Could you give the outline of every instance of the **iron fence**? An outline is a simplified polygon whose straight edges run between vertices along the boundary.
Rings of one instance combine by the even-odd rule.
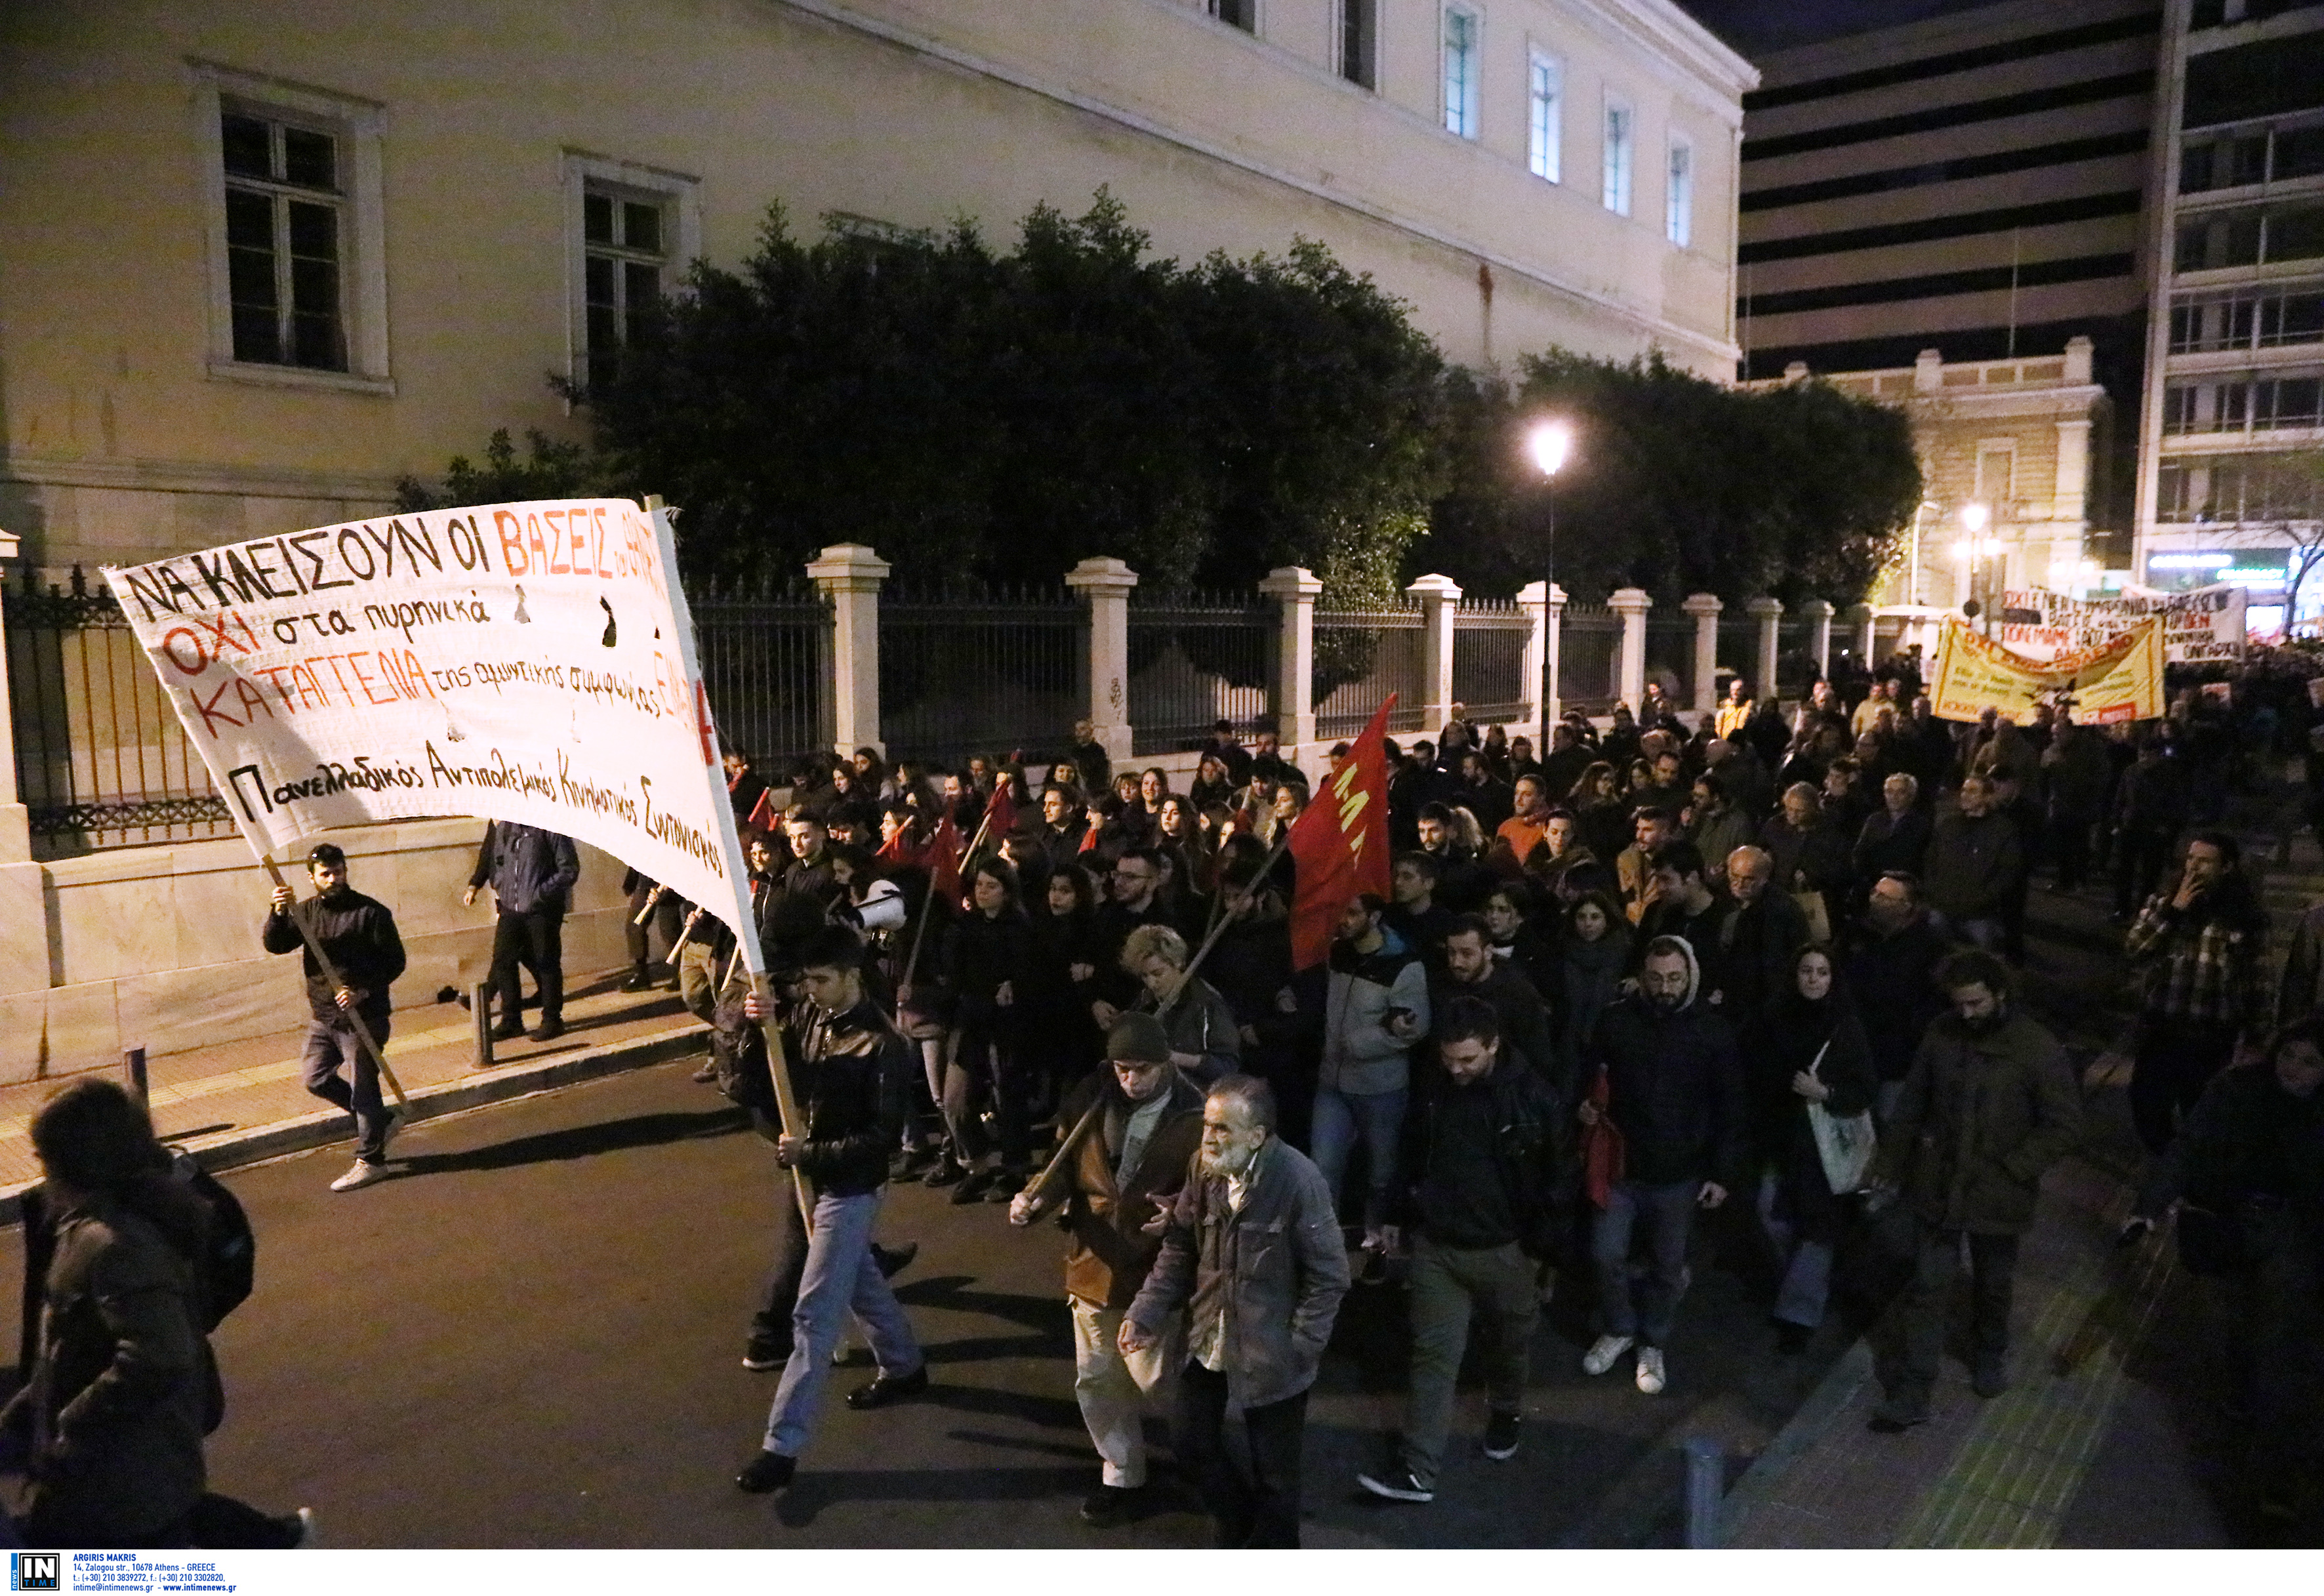
[[[1646,622],[1646,679],[1659,682],[1671,702],[1683,706],[1692,704],[1695,676],[1694,660],[1696,630],[1694,618],[1682,612],[1667,614],[1650,612]]]
[[[1279,605],[1257,595],[1156,595],[1149,598],[1134,595],[1128,613],[1129,676],[1127,689],[1133,755],[1142,756],[1192,749],[1205,740],[1218,720],[1226,719],[1243,728],[1267,716],[1281,630]]]
[[[1780,694],[1786,698],[1805,697],[1817,676],[1818,670],[1810,650],[1813,626],[1807,619],[1786,616],[1778,622],[1777,674]]]
[[[1531,617],[1514,600],[1462,598],[1456,613],[1452,664],[1452,697],[1465,707],[1469,719],[1480,725],[1526,723],[1533,716],[1539,684],[1526,669],[1526,655],[1533,627]]]
[[[1061,757],[1074,721],[1084,714],[1087,658],[1085,606],[1065,590],[1000,588],[882,595],[880,609],[880,687],[882,734],[890,757],[957,765],[973,753],[1002,754],[1019,751],[1028,759]]]
[[[1593,715],[1608,712],[1618,695],[1618,685],[1614,678],[1620,636],[1620,617],[1606,606],[1569,602],[1564,607],[1560,632],[1559,697],[1564,707],[1576,707]]]
[[[39,592],[29,569],[23,590],[0,594],[0,622],[6,632],[16,773],[36,857],[53,858],[107,847],[206,839],[234,835],[231,817],[116,603],[107,592],[88,593],[82,571],[75,567],[69,588]]]
[[[1718,660],[1723,670],[1744,678],[1750,693],[1755,698],[1766,687],[1758,679],[1758,623],[1745,613],[1723,613],[1719,622]],[[1729,605],[1729,612],[1739,611],[1740,606]]]
[[[1313,686],[1318,738],[1330,743],[1358,735],[1391,691],[1400,695],[1387,722],[1390,733],[1423,730],[1425,706],[1424,612],[1415,604],[1362,612],[1319,612],[1314,615]]]
[[[708,586],[688,594],[705,688],[722,739],[728,747],[747,752],[762,773],[779,783],[804,757],[830,751],[835,733],[827,684],[831,681],[831,617],[827,601],[812,585],[766,581]]]

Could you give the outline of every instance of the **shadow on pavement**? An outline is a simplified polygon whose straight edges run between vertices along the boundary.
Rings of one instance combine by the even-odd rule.
[[[730,1107],[697,1112],[659,1112],[551,1131],[459,1152],[416,1154],[395,1159],[398,1178],[505,1168],[535,1164],[574,1160],[606,1153],[731,1135],[748,1129],[742,1112]]]

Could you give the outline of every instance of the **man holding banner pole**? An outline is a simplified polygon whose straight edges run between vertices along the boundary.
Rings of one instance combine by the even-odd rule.
[[[391,910],[350,886],[346,854],[337,844],[323,842],[310,851],[308,866],[318,896],[301,903],[278,876],[262,935],[262,946],[273,955],[304,950],[303,964],[311,1016],[302,1056],[303,1082],[309,1092],[354,1116],[357,1132],[355,1161],[332,1185],[334,1191],[354,1190],[384,1178],[387,1149],[402,1115],[385,1107],[381,1093],[382,1060],[379,1056],[390,1035],[390,984],[406,970],[406,955]]]

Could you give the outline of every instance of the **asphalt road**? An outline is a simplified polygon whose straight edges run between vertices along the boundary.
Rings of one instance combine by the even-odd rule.
[[[847,1411],[838,1396],[870,1377],[869,1365],[842,1370],[796,1487],[774,1502],[737,1492],[730,1477],[755,1450],[777,1378],[739,1367],[749,1313],[761,1278],[776,1171],[769,1149],[680,1062],[413,1127],[398,1139],[399,1177],[355,1194],[327,1191],[347,1155],[339,1148],[230,1174],[259,1234],[258,1288],[216,1337],[230,1410],[209,1451],[213,1487],[276,1511],[312,1504],[331,1546],[1056,1546],[1208,1545],[1208,1522],[1186,1498],[1118,1530],[1092,1531],[1076,1516],[1096,1465],[1075,1407],[1057,1232],[1010,1230],[999,1206],[958,1207],[914,1185],[890,1197],[882,1236],[920,1241],[920,1259],[897,1283],[929,1356],[935,1383],[926,1398],[869,1415]],[[1379,1505],[1354,1487],[1397,1418],[1403,1367],[1399,1297],[1388,1287],[1352,1293],[1310,1413],[1305,1490],[1310,1545],[1503,1546],[1675,1545],[1681,1529],[1681,1436],[1699,1428],[1729,1446],[1732,1472],[1777,1429],[1853,1333],[1832,1322],[1807,1357],[1778,1357],[1748,1233],[1733,1224],[1703,1238],[1662,1397],[1639,1396],[1623,1370],[1593,1381],[1577,1367],[1586,1332],[1566,1291],[1537,1334],[1523,1450],[1506,1464],[1481,1458],[1482,1392],[1470,1388],[1436,1504]]]

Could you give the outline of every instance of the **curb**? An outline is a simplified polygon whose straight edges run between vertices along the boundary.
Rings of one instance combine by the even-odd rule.
[[[416,1089],[410,1095],[410,1124],[662,1063],[697,1051],[709,1031],[699,1020],[549,1058],[496,1069],[489,1074]],[[346,1113],[327,1109],[261,1126],[243,1127],[171,1142],[194,1156],[205,1169],[214,1173],[350,1140]],[[20,1223],[22,1195],[41,1182],[28,1181],[0,1189],[0,1226]]]
[[[1875,1359],[1869,1342],[1860,1336],[1828,1371],[1783,1428],[1745,1471],[1722,1500],[1717,1545],[1729,1547],[1751,1516],[1773,1494],[1792,1468],[1817,1444],[1875,1375]]]

